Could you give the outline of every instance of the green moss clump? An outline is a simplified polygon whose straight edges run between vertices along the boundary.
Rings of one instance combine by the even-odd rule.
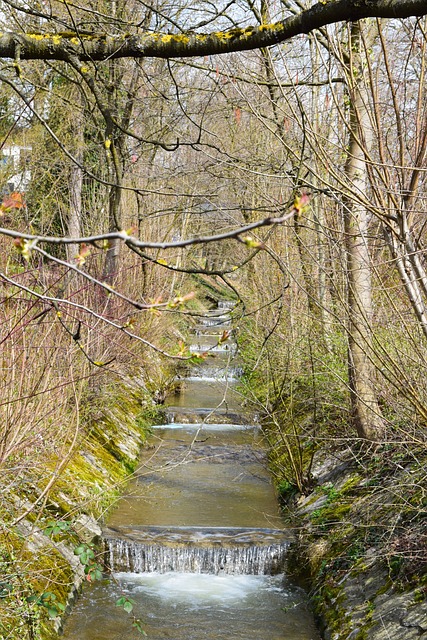
[[[46,607],[40,605],[43,594],[49,594],[49,600],[55,603],[66,603],[69,595],[70,589],[74,582],[74,572],[68,561],[50,541],[39,534],[36,536],[19,534],[11,530],[7,536],[3,536],[0,546],[1,595],[0,600],[0,637],[15,638],[27,638],[37,640],[49,640],[56,637],[55,627]],[[57,612],[62,612],[58,607]]]

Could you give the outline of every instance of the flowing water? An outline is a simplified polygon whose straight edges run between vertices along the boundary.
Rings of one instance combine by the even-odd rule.
[[[113,578],[88,586],[65,626],[64,637],[68,640],[132,640],[141,636],[132,626],[132,618],[114,605],[122,594],[134,601],[134,615],[143,621],[145,631],[152,640],[248,640],[319,640],[303,591],[289,583],[284,574],[289,538],[283,526],[274,489],[267,468],[260,432],[255,415],[242,411],[237,384],[240,372],[235,344],[232,340],[218,344],[224,330],[229,331],[231,306],[224,301],[197,324],[191,350],[209,354],[206,364],[193,367],[175,395],[167,400],[168,424],[153,428],[149,446],[144,449],[137,472],[111,516],[103,533],[107,561]]]

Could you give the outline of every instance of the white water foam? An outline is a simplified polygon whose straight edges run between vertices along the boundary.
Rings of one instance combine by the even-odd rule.
[[[220,423],[178,423],[169,423],[157,425],[153,425],[150,429],[181,429],[189,431],[195,431],[203,429],[205,431],[228,431],[247,430],[260,429],[259,425],[255,424],[242,424]]]
[[[164,601],[190,604],[194,605],[212,603],[221,603],[222,606],[233,605],[260,591],[273,590],[280,590],[283,582],[283,576],[260,576],[240,575],[234,576],[224,575],[193,574],[173,572],[163,574],[155,573],[145,574],[131,573],[115,573],[116,578],[121,582],[131,582],[133,593],[140,592],[157,597]]]

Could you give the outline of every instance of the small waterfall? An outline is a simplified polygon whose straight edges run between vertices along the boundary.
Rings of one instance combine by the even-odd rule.
[[[231,321],[229,314],[222,314],[220,315],[215,315],[207,316],[201,319],[200,317],[199,326],[203,328],[210,327],[210,328],[215,327],[221,327],[224,325],[230,325]]]
[[[222,332],[222,331],[227,330],[231,327],[231,321],[227,320],[220,323],[211,324],[207,325],[199,324],[194,327],[194,333],[196,336],[203,335],[212,335],[212,332],[218,329]]]
[[[189,409],[171,405],[167,405],[165,413],[166,423],[174,423],[188,425],[196,424],[197,425],[202,423],[208,425],[217,423],[250,426],[257,425],[259,421],[259,414],[233,411],[226,408],[193,408]]]
[[[208,366],[204,366],[191,369],[189,375],[182,379],[185,381],[195,381],[223,382],[236,381],[241,377],[242,369],[238,367],[221,368],[217,366]]]
[[[224,423],[198,422],[179,422],[176,421],[159,425],[155,425],[151,428],[154,430],[171,429],[184,429],[196,431],[201,430],[205,432],[210,431],[218,431],[222,432],[235,431],[259,431],[260,427],[259,424],[233,424],[225,422]],[[175,413],[172,417],[176,418]]]
[[[199,341],[201,342],[194,343],[190,345],[190,352],[210,352],[221,353],[236,353],[236,348],[235,344],[229,344],[225,343],[212,345],[211,343],[205,342]]]
[[[219,540],[215,546],[184,545],[175,547],[156,544],[143,544],[129,539],[106,539],[107,557],[111,570],[118,572],[149,573],[154,572],[161,573],[174,572],[240,575],[274,575],[283,572],[288,542],[263,545],[236,544],[232,547],[227,547]]]

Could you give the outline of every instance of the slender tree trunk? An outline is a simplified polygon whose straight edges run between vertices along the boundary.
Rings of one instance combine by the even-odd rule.
[[[73,144],[72,151],[77,163],[72,162],[70,167],[69,176],[69,204],[68,217],[66,223],[66,233],[68,237],[77,238],[82,236],[82,206],[83,174],[82,167],[84,159],[84,122],[83,101],[81,93],[75,93],[74,100],[81,108],[76,110],[73,116],[73,125],[72,130]],[[75,264],[79,249],[79,244],[66,245],[66,254],[68,262]]]
[[[317,297],[319,309],[319,318],[321,330],[321,335],[326,346],[329,350],[330,317],[328,311],[327,296],[326,273],[325,236],[325,219],[324,204],[320,198],[313,198],[311,204],[311,208],[313,216],[313,223],[315,232],[317,253]],[[321,129],[319,115],[321,111],[320,95],[319,86],[314,85],[312,88],[312,103],[311,107],[312,129],[316,139],[319,139],[321,135]],[[310,37],[310,48],[313,72],[313,80],[320,83],[320,61],[319,52],[315,38]],[[321,175],[322,169],[319,165],[318,158],[314,157],[314,161],[317,175],[313,174],[311,177],[311,181],[314,187],[320,186],[318,176]]]
[[[83,173],[81,167],[73,163],[70,168],[69,181],[69,213],[67,223],[67,228],[66,232],[68,237],[75,238],[82,236],[82,199]],[[79,251],[79,244],[66,245],[67,261],[74,264]],[[81,146],[76,154],[74,154],[77,160],[81,163],[83,159],[83,150]],[[80,130],[79,124],[76,130],[79,140],[83,138],[83,134]]]
[[[348,335],[349,379],[353,420],[359,437],[367,439],[377,439],[382,436],[384,425],[376,395],[374,383],[374,367],[372,363],[372,311],[370,258],[368,244],[368,213],[364,205],[359,201],[367,192],[368,185],[365,154],[370,148],[371,128],[367,106],[367,97],[363,77],[363,68],[361,56],[361,23],[353,23],[351,27],[350,46],[351,55],[349,97],[350,95],[350,137],[345,170],[351,192],[344,200],[345,214],[345,229],[347,260],[348,310],[349,316]]]
[[[414,244],[411,235],[407,222],[402,220],[405,215],[404,211],[400,213],[401,221],[399,228],[394,231],[384,225],[384,234],[410,302],[419,323],[426,338],[427,336],[427,310],[425,300],[427,293],[427,274],[421,262]]]
[[[296,243],[300,260],[303,283],[304,288],[307,298],[307,304],[311,316],[319,322],[322,314],[322,309],[318,302],[316,282],[311,269],[312,257],[306,247],[306,242],[304,238],[304,231],[302,228],[299,212],[295,212],[293,229],[294,230]],[[261,53],[273,116],[277,129],[277,133],[281,140],[285,140],[286,136],[283,124],[283,118],[278,107],[280,96],[281,95],[271,56],[267,49],[260,49]],[[269,18],[266,3],[262,3],[263,16],[263,21],[267,22]],[[299,166],[293,166],[293,170],[298,177],[301,171]],[[298,189],[298,179],[297,177],[296,184],[296,189]]]
[[[116,185],[110,188],[109,203],[109,231],[121,230],[121,203],[122,189],[120,185]],[[107,283],[112,283],[118,271],[118,263],[120,252],[120,244],[117,239],[111,241],[106,253],[104,272],[104,278]]]
[[[110,98],[110,103],[104,114],[106,122],[106,136],[111,142],[110,152],[111,162],[111,181],[115,184],[110,188],[109,199],[109,230],[114,231],[122,229],[122,206],[123,184],[125,169],[124,157],[125,153],[124,147],[127,136],[125,132],[129,127],[131,116],[136,98],[135,89],[138,85],[141,70],[139,66],[135,66],[130,84],[132,88],[129,93],[120,115],[121,131],[115,124],[111,116],[119,103],[119,99],[117,95],[123,76],[118,73],[114,59],[110,64],[110,80],[115,88],[113,94]],[[104,270],[104,279],[111,283],[117,275],[120,252],[120,244],[119,240],[113,240],[107,252]]]

